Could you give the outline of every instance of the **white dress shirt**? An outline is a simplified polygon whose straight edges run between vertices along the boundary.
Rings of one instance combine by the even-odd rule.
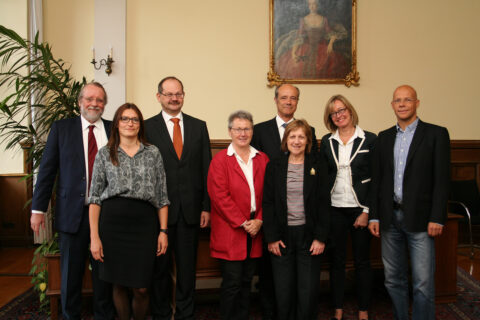
[[[285,130],[285,127],[282,125],[285,123],[289,124],[291,122],[295,119],[293,118],[286,122],[278,115],[277,114],[276,119],[277,126],[279,133],[280,137],[280,141],[281,139],[282,141]]]
[[[183,144],[184,140],[184,133],[183,116],[182,112],[179,112],[176,116],[172,116],[167,113],[163,110],[161,113],[163,117],[172,142],[173,142],[173,135],[174,125],[173,121],[169,121],[171,120],[169,119],[176,118],[180,119],[179,124],[181,130],[182,142]]]
[[[86,195],[85,203],[88,204],[88,183],[89,179],[88,164],[88,141],[89,127],[91,124],[95,126],[93,130],[94,135],[96,140],[97,147],[97,151],[107,144],[108,140],[105,129],[104,124],[101,118],[94,123],[93,124],[89,122],[81,115],[82,136],[83,140],[84,154],[85,163],[86,181],[87,181],[85,193]]]
[[[250,212],[255,212],[256,208],[255,191],[253,177],[253,158],[258,152],[254,147],[250,146],[250,152],[248,160],[246,164],[242,159],[236,152],[231,142],[227,150],[227,156],[235,156],[238,163],[241,169],[244,174],[248,184],[250,190],[251,198],[251,207]]]
[[[331,135],[329,139],[333,139],[338,141],[338,159],[336,180],[331,195],[331,204],[335,207],[358,207],[359,205],[356,199],[352,184],[352,176],[350,164],[350,159],[354,141],[357,137],[364,138],[365,134],[363,130],[357,125],[355,132],[345,145],[339,135],[338,129],[333,135]],[[364,211],[368,212],[368,209],[364,208]]]

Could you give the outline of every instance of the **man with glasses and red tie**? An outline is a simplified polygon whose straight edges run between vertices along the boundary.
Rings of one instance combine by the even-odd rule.
[[[207,176],[211,157],[210,142],[206,123],[182,112],[185,94],[182,82],[175,77],[169,77],[162,79],[158,85],[157,99],[162,107],[162,111],[157,115],[145,121],[145,127],[147,140],[159,149],[163,158],[167,182],[167,190],[170,203],[168,215],[168,230],[160,230],[168,234],[169,243],[166,255],[157,257],[151,296],[151,307],[153,319],[171,319],[173,311],[171,305],[172,281],[170,274],[174,254],[176,270],[175,307],[175,319],[194,319],[194,296],[196,276],[196,264],[199,230],[208,226],[210,218],[210,202],[207,191]]]
[[[300,92],[298,88],[289,84],[283,84],[276,87],[274,100],[277,108],[277,115],[272,119],[255,125],[251,145],[258,150],[266,153],[270,160],[272,160],[282,155],[281,146],[281,141],[287,125],[294,120],[294,115],[297,109]],[[264,253],[259,264],[259,275],[260,293],[263,317],[264,320],[275,319],[274,313],[276,309],[274,298],[274,293],[272,271],[270,256],[265,243],[264,248]],[[312,143],[311,154],[316,155],[318,148],[318,144],[315,134],[315,130],[312,126]]]
[[[86,260],[89,254],[90,233],[87,198],[92,174],[93,164],[97,151],[107,143],[110,130],[111,122],[101,119],[107,100],[107,95],[102,85],[94,81],[84,86],[79,95],[78,100],[81,116],[57,121],[53,123],[43,154],[32,201],[31,229],[38,234],[40,227],[45,228],[45,212],[47,211],[54,184],[58,175],[55,203],[55,228],[59,235],[59,241],[61,261],[61,302],[64,319],[81,319],[81,292]],[[93,303],[95,319],[114,319],[114,311],[111,285],[98,278],[98,263],[91,258],[93,288],[94,298]]]

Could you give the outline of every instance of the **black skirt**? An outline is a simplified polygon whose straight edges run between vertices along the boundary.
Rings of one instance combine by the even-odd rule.
[[[118,285],[135,288],[145,288],[151,286],[155,258],[156,254],[159,225],[157,209],[147,201],[118,197],[103,200],[99,220],[99,234],[102,242],[104,255],[104,263],[100,263],[99,272],[100,279]]]

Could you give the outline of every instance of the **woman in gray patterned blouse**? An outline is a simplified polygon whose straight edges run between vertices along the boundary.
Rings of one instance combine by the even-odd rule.
[[[112,132],[107,145],[99,150],[94,163],[89,200],[90,205],[89,213],[91,236],[91,250],[93,258],[100,261],[100,278],[113,284],[113,298],[119,319],[130,319],[131,310],[126,288],[133,288],[133,315],[135,319],[145,319],[149,301],[147,289],[152,279],[155,255],[159,256],[165,253],[168,245],[167,230],[168,208],[169,202],[167,196],[166,181],[162,158],[159,151],[155,146],[147,144],[144,135],[144,124],[141,112],[134,104],[126,103],[118,108],[113,119]]]

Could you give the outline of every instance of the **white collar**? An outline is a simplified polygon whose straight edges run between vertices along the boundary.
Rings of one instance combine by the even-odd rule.
[[[286,123],[288,124],[294,120],[294,118],[293,118],[286,122],[278,115],[277,115],[275,119],[276,119],[277,127],[282,127],[283,124]]]
[[[180,112],[175,116],[172,116],[166,112],[164,111],[161,112],[164,119],[165,123],[169,123],[170,119],[175,118],[181,119],[180,120],[182,123],[183,119],[183,114],[184,113]]]
[[[363,130],[357,125],[354,133],[347,144],[352,141],[358,137],[362,139],[365,137],[365,134]],[[335,133],[330,136],[329,139],[334,139],[338,141],[339,143],[343,144],[342,140],[340,138],[339,134],[339,130],[337,129]]]
[[[81,123],[82,131],[85,130],[87,130],[90,125],[94,125],[96,128],[100,129],[104,128],[104,126],[102,118],[100,117],[96,122],[92,123],[91,123],[83,117],[83,115],[80,116],[81,120]]]
[[[238,155],[235,150],[232,143],[230,143],[229,147],[228,145],[227,154],[229,156]],[[252,159],[259,151],[255,149],[255,148],[250,145],[250,150],[249,159]]]

